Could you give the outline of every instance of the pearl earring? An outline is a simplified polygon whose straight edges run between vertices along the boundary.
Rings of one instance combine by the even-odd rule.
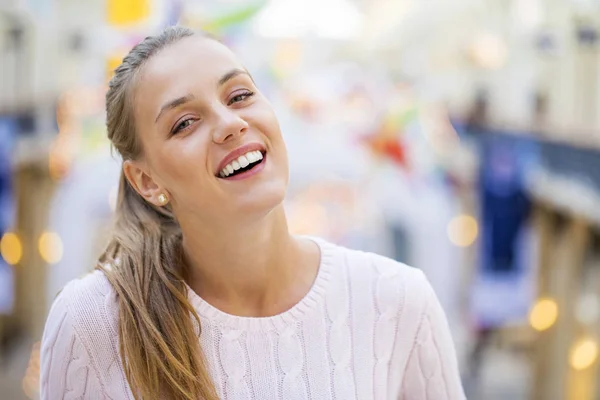
[[[167,204],[168,200],[167,196],[165,194],[161,193],[160,195],[159,193],[158,199],[159,203],[163,206]]]

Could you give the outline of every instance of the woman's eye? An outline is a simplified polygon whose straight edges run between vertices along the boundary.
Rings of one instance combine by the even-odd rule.
[[[241,93],[231,98],[228,104],[230,105],[244,100],[254,95],[254,93],[249,91],[247,92]]]
[[[191,126],[194,121],[194,119],[187,119],[185,120],[184,120],[177,125],[173,131],[173,134],[175,134],[185,129],[190,126]]]

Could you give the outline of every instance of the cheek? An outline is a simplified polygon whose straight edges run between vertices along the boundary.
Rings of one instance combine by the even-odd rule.
[[[283,142],[283,139],[279,122],[273,111],[271,111],[271,112],[268,119],[266,123],[267,124],[270,135],[273,139],[276,139]]]
[[[282,136],[278,120],[271,105],[265,100],[255,107],[251,115],[249,116],[256,128],[271,140],[281,140]]]
[[[207,157],[207,145],[202,139],[201,132],[192,132],[188,136],[180,138],[172,139],[164,144],[161,153],[160,175],[165,182],[165,187],[174,186],[188,185],[192,181],[197,184],[203,173],[206,175]]]
[[[288,163],[287,158],[287,151],[279,123],[279,122],[271,106],[265,107],[261,115],[257,128],[266,136],[271,148],[272,155],[277,160],[278,166],[283,173],[287,174]]]

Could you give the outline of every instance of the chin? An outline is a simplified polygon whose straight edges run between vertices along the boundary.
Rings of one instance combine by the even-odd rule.
[[[239,212],[245,215],[255,215],[259,216],[263,215],[267,215],[275,209],[281,206],[285,198],[287,190],[287,183],[280,183],[272,182],[267,185],[265,185],[258,190],[243,197],[239,199],[240,201],[237,208]]]

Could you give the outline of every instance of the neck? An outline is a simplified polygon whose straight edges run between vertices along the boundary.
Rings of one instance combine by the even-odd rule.
[[[184,250],[189,270],[188,283],[193,290],[210,303],[223,310],[232,314],[254,316],[277,313],[289,305],[282,304],[285,291],[302,277],[298,261],[306,258],[304,245],[289,233],[283,207],[279,206],[268,215],[251,223],[227,224],[227,229],[219,230],[205,228],[204,224],[192,223],[182,224]]]

